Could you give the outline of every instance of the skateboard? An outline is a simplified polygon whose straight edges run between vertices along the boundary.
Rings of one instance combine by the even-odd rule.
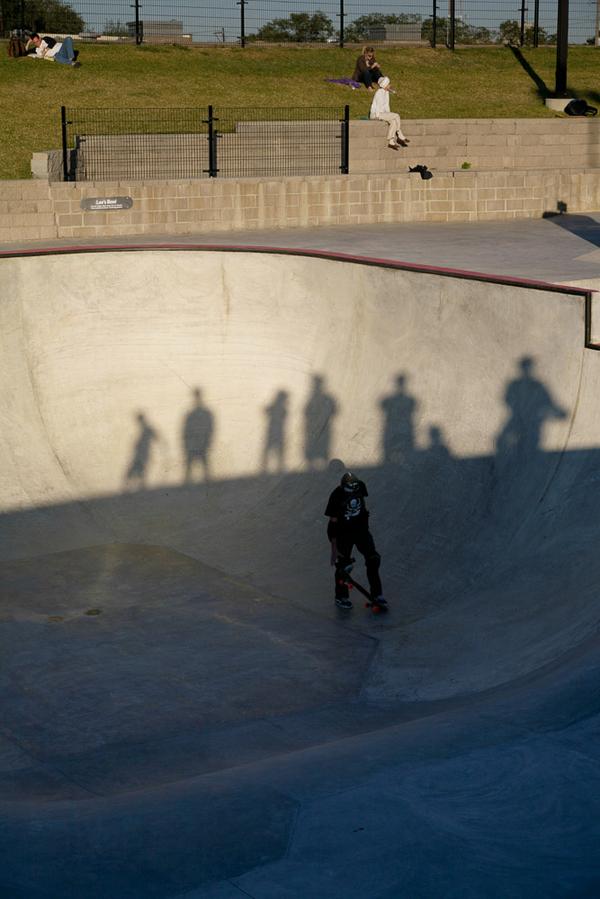
[[[366,598],[365,607],[370,608],[373,614],[383,613],[389,611],[387,602],[377,602],[366,588],[354,579],[348,572],[343,569],[338,569],[338,576],[341,581],[345,582],[350,590],[354,588]]]

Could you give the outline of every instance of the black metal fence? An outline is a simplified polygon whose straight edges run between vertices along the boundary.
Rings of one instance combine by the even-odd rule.
[[[0,0],[0,32],[6,36],[14,29],[30,29],[50,33],[71,34],[83,40],[110,42],[248,45],[264,42],[333,44],[392,42],[441,45],[490,44],[506,42],[534,46],[555,42],[557,27],[557,0],[428,0],[376,0],[366,5],[363,0],[227,0],[213,6],[179,0]],[[569,41],[574,44],[598,43],[599,0],[570,0]]]
[[[121,109],[69,109],[61,107],[63,175],[65,181],[100,181],[204,178],[209,177],[260,177],[347,174],[349,162],[349,105],[342,108],[242,109],[223,108]]]

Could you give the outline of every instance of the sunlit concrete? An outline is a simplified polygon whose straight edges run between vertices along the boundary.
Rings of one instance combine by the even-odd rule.
[[[0,569],[4,707],[0,738],[0,884],[8,897],[211,897],[592,896],[599,886],[596,770],[598,582],[596,489],[600,459],[600,353],[585,347],[586,292],[318,256],[207,250],[189,248],[8,256],[0,260],[2,362]],[[375,619],[359,604],[345,618],[333,605],[323,509],[345,466],[366,479],[390,616]]]

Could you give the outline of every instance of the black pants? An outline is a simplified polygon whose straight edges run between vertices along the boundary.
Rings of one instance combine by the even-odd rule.
[[[356,530],[340,531],[337,536],[336,541],[339,562],[342,566],[352,558],[352,551],[354,547],[362,554],[365,560],[368,581],[371,594],[375,597],[381,596],[383,591],[379,575],[379,568],[381,559],[376,549],[373,538],[368,527]],[[348,586],[340,578],[336,569],[335,578],[335,598],[348,598]]]
[[[360,79],[365,85],[368,88],[377,83],[377,81],[382,77],[382,73],[378,66],[370,69],[366,69],[364,73],[362,73]]]

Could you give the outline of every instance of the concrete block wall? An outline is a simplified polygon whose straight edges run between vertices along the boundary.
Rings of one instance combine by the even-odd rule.
[[[243,179],[238,181],[219,179],[185,181],[52,186],[57,228],[60,237],[101,236],[115,234],[154,233],[185,234],[224,230],[257,230],[262,228],[307,227],[326,225],[355,225],[407,221],[470,221],[538,216],[557,209],[559,202],[572,212],[600,210],[600,169],[593,172],[461,172],[438,174],[429,181],[423,181],[418,174],[399,173],[392,175],[356,175],[322,178]],[[82,197],[130,195],[134,201],[133,209],[121,212],[83,213],[80,207]]]
[[[0,242],[55,239],[58,235],[55,205],[48,182],[40,181],[0,181]]]
[[[95,238],[141,235],[182,235],[224,231],[408,222],[452,222],[502,220],[538,216],[561,209],[576,213],[600,210],[600,169],[580,170],[473,172],[462,171],[438,173],[429,182],[406,172],[324,177],[221,179],[140,182],[54,183],[40,181],[0,182],[0,242],[14,241]],[[127,210],[83,211],[81,204],[83,199],[131,196],[133,205]]]
[[[600,120],[591,118],[556,117],[540,119],[464,119],[408,120],[403,123],[403,129],[410,142],[409,147],[400,151],[389,150],[386,145],[387,123],[372,121],[352,121],[350,127],[350,172],[394,171],[400,161],[406,166],[424,162],[432,171],[459,170],[464,162],[470,163],[470,170],[523,170],[569,168],[600,168]]]

